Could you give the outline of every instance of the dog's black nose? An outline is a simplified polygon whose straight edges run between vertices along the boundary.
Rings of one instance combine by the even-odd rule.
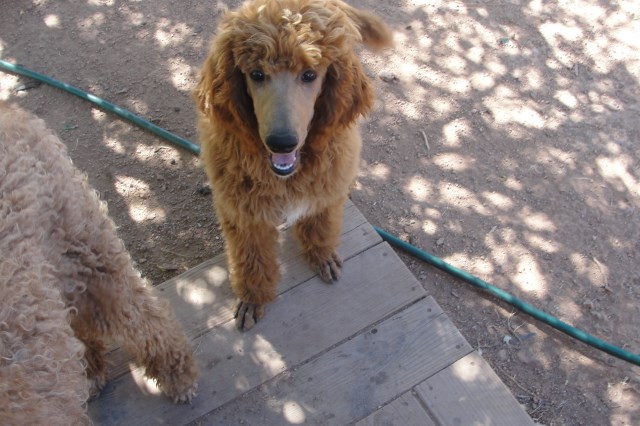
[[[288,132],[274,132],[266,137],[266,144],[272,152],[277,153],[288,153],[292,151],[296,148],[298,144],[298,140],[296,136]]]

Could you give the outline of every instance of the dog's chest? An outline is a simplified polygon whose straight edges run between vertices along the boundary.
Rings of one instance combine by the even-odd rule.
[[[310,203],[306,200],[302,200],[295,203],[292,203],[287,206],[284,211],[284,219],[287,227],[289,227],[296,223],[300,219],[311,214],[311,208]]]

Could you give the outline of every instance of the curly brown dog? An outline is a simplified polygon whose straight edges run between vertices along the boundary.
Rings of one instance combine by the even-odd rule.
[[[360,157],[361,141],[356,121],[371,108],[373,100],[371,83],[365,74],[355,50],[361,44],[380,49],[391,44],[391,32],[376,16],[336,0],[259,0],[246,3],[223,18],[201,71],[201,78],[194,92],[199,112],[199,127],[203,160],[213,189],[214,203],[226,243],[232,286],[239,300],[236,313],[236,325],[245,331],[264,315],[264,305],[274,299],[280,275],[276,257],[277,227],[286,218],[289,223],[295,223],[294,230],[308,262],[324,281],[331,282],[340,278],[342,262],[336,251],[341,233],[343,207],[357,172]]]
[[[96,393],[104,384],[106,377],[105,340],[110,337],[132,354],[165,393],[175,401],[187,402],[195,395],[197,370],[189,342],[166,302],[157,299],[135,268],[112,220],[108,217],[106,206],[89,187],[86,177],[73,166],[61,141],[36,117],[0,102],[0,298],[0,424],[75,424],[88,422],[85,405],[90,392]]]

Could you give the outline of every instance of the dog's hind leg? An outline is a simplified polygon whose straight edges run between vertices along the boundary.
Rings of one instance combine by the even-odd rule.
[[[339,244],[343,217],[343,209],[346,197],[316,214],[302,218],[295,225],[295,233],[301,244],[305,258],[311,266],[314,271],[318,273],[323,280],[330,283],[339,279],[341,274],[342,261],[336,250]]]
[[[197,368],[189,342],[180,325],[172,313],[167,301],[156,297],[131,264],[128,256],[125,252],[110,257],[102,272],[98,270],[88,278],[87,289],[78,296],[74,303],[77,310],[77,316],[72,324],[76,332],[89,348],[87,352],[87,361],[97,386],[104,384],[105,372],[102,340],[111,338],[133,356],[138,364],[144,367],[147,376],[156,380],[159,388],[175,402],[188,402],[196,393]]]
[[[77,338],[84,343],[86,349],[84,354],[84,358],[86,363],[86,374],[90,384],[90,397],[96,397],[100,392],[106,383],[107,374],[106,361],[104,357],[106,349],[105,345],[102,339],[95,335],[94,331],[88,329],[84,324],[80,324],[77,315],[72,322],[72,327]]]
[[[113,339],[135,358],[136,363],[144,367],[147,377],[155,379],[160,389],[175,402],[189,402],[196,394],[197,367],[186,336],[172,313],[168,302],[153,295],[152,290],[146,287],[143,281],[132,268],[113,280],[102,277],[92,281],[76,304],[78,311],[78,320],[75,325],[80,338],[89,346],[87,353],[87,362],[94,370],[96,385],[104,384],[104,367],[102,339],[109,337]]]
[[[222,217],[221,224],[227,247],[227,254],[232,288],[239,300],[235,314],[236,325],[239,330],[248,331],[264,314],[264,304],[275,300],[277,285],[280,279],[280,271],[276,256],[278,232],[276,227],[268,223],[253,223],[240,226],[233,221]]]

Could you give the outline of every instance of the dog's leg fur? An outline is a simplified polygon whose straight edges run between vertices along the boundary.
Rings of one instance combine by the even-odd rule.
[[[236,313],[236,325],[243,330],[249,329],[264,313],[263,305],[275,298],[280,274],[275,254],[278,222],[285,215],[307,214],[294,227],[306,259],[323,280],[331,282],[340,278],[342,262],[337,254],[346,194],[357,172],[361,142],[356,120],[370,110],[373,104],[372,86],[360,63],[355,47],[360,43],[376,49],[391,45],[392,33],[381,20],[369,12],[355,8],[340,0],[322,2],[286,2],[298,19],[284,23],[281,3],[264,1],[248,2],[222,19],[194,93],[199,112],[199,127],[203,161],[212,186],[217,213],[225,240],[232,288],[240,300]],[[285,135],[287,140],[285,148],[273,142]],[[273,162],[277,157],[284,162],[279,167]],[[306,80],[307,71],[314,71],[312,79]]]
[[[84,344],[86,349],[84,356],[86,363],[86,373],[87,377],[90,381],[90,396],[93,398],[97,396],[105,385],[107,380],[106,362],[104,355],[106,348],[103,340],[96,337],[94,332],[85,328],[83,324],[75,321],[76,316],[72,322],[72,327],[77,338]]]
[[[19,268],[36,273],[41,272],[43,276],[30,276],[37,285],[58,295],[61,303],[58,317],[64,317],[64,325],[48,320],[57,306],[46,302],[41,291],[34,293],[34,299],[43,303],[41,311],[32,310],[34,322],[24,331],[58,329],[62,334],[73,329],[76,348],[85,345],[80,355],[84,354],[94,393],[103,386],[106,378],[105,341],[111,337],[136,356],[138,362],[146,368],[147,375],[156,379],[161,390],[176,401],[185,402],[195,395],[197,370],[188,339],[171,312],[168,303],[158,301],[137,270],[122,241],[117,235],[115,223],[108,216],[106,206],[89,186],[86,176],[73,166],[61,141],[38,119],[25,112],[0,103],[0,168],[8,172],[0,177],[0,252],[9,262],[0,261],[1,275],[10,277],[8,283],[21,288],[25,281],[17,277],[14,282],[5,267],[13,268],[14,263],[9,254],[22,263],[27,258],[31,263]],[[67,341],[44,340],[54,335],[53,331],[40,339],[53,348],[42,347],[33,353],[33,360],[50,360],[54,363],[61,363],[66,359],[56,351],[66,348],[68,357],[77,357]],[[82,362],[76,362],[78,376],[84,382],[83,399],[90,393]],[[61,370],[59,395],[78,391],[73,389]],[[35,370],[26,379],[36,384],[45,377]],[[35,396],[30,403],[36,405],[41,404]]]
[[[280,279],[280,273],[276,255],[278,232],[274,225],[267,223],[253,223],[240,226],[230,219],[222,217],[221,224],[227,247],[227,254],[232,288],[239,299],[235,315],[237,329],[245,331],[251,329],[256,322],[264,315],[264,304],[270,302],[275,299],[277,286]]]
[[[188,340],[167,303],[156,298],[136,268],[123,242],[117,235],[115,223],[108,216],[106,207],[89,187],[85,177],[71,165],[70,161],[60,151],[58,161],[45,163],[51,167],[51,174],[57,173],[65,184],[64,190],[56,192],[61,211],[51,229],[60,229],[60,236],[49,243],[56,246],[54,262],[58,281],[64,284],[63,296],[67,299],[67,305],[75,308],[77,313],[72,319],[72,326],[77,335],[87,346],[87,361],[94,394],[105,382],[104,342],[113,339],[136,358],[137,362],[146,368],[147,375],[155,379],[162,391],[176,402],[187,402],[195,395],[197,370]]]
[[[306,260],[325,282],[332,282],[339,279],[341,274],[342,260],[336,252],[339,243],[343,217],[343,208],[346,198],[344,198],[316,214],[300,219],[295,225],[295,233],[301,244]]]
[[[127,269],[117,278],[120,282],[93,277],[94,281],[74,302],[74,306],[78,309],[78,313],[72,324],[77,335],[88,347],[86,355],[89,376],[93,382],[93,392],[99,391],[104,384],[106,376],[103,338],[111,337],[128,352],[132,354],[140,365],[144,366],[147,376],[155,379],[160,389],[175,402],[188,402],[195,394],[196,387],[194,383],[197,373],[195,362],[192,356],[189,344],[177,321],[170,312],[168,302],[156,298],[146,286],[134,269]]]

